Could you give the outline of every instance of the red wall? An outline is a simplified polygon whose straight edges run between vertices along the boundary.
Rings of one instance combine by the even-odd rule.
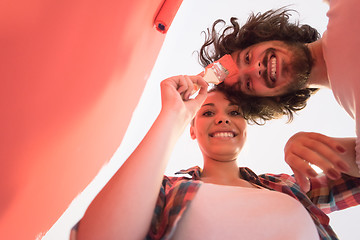
[[[0,239],[33,239],[41,232],[46,232],[66,209],[74,197],[81,192],[110,158],[120,144],[134,109],[140,97],[147,79],[151,71],[165,36],[153,28],[153,20],[163,0],[134,0],[130,1],[114,0],[64,0],[60,1],[50,0],[4,0],[0,9],[0,75],[1,79],[0,96],[1,117],[0,122]]]

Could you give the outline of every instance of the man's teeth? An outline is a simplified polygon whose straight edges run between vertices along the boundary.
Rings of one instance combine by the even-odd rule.
[[[270,62],[271,60],[270,64],[271,62],[271,78],[274,80],[276,80],[276,66],[277,62],[276,57],[271,57]]]
[[[219,132],[217,133],[216,133],[212,136],[215,137],[234,137],[234,134],[231,132]]]

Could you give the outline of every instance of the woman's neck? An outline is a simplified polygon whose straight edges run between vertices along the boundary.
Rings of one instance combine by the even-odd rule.
[[[329,80],[328,78],[326,65],[323,54],[322,41],[322,39],[320,39],[316,41],[308,44],[309,49],[312,56],[314,60],[314,62],[309,79],[309,81],[307,87],[314,88],[330,88]]]
[[[239,179],[240,179],[239,172],[239,167],[238,167],[236,159],[234,160],[228,161],[224,161],[208,160],[204,161],[204,165],[201,178],[203,180],[206,182],[210,182],[216,184],[226,185],[230,185],[230,183]]]
[[[222,161],[206,158],[204,160],[204,165],[203,170],[201,176],[201,180],[206,183],[208,183],[220,185],[233,186],[249,188],[257,188],[259,187],[241,178],[238,165],[237,164],[237,159],[226,161]]]

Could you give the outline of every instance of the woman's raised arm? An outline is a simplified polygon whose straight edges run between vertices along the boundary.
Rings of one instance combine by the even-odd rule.
[[[199,76],[176,76],[164,80],[161,84],[162,108],[157,118],[144,138],[138,146],[91,203],[80,222],[77,235],[77,240],[106,239],[144,239],[150,226],[151,220],[155,206],[162,180],[170,155],[177,140],[202,104],[206,97],[208,84]],[[189,99],[194,83],[201,87],[198,95],[193,99]]]

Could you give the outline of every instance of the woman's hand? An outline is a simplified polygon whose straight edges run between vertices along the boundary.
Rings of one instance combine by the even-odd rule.
[[[170,111],[175,112],[178,114],[185,114],[186,119],[189,121],[193,118],[205,100],[207,95],[207,90],[208,84],[200,75],[194,76],[185,76],[181,75],[177,76],[171,77],[161,82],[162,109],[162,111]],[[198,95],[194,98],[190,100],[190,97],[193,92],[194,88],[194,84],[200,87]]]
[[[207,83],[199,76],[190,77],[188,76],[178,76],[166,79],[161,84],[162,103],[163,105],[160,113],[145,136],[133,152],[112,177],[106,185],[91,203],[79,225],[78,239],[115,239],[119,238],[126,239],[144,239],[149,229],[164,174],[173,149],[184,128],[188,124],[187,119],[195,113],[205,99],[207,94]],[[194,99],[189,100],[190,95],[194,83],[198,84],[201,88],[198,96]],[[135,171],[138,176],[134,178]]]
[[[299,132],[291,137],[288,141],[284,149],[285,155],[285,160],[293,170],[297,182],[304,191],[306,192],[310,190],[310,184],[308,179],[317,176],[317,172],[312,168],[310,164],[315,165],[322,169],[328,178],[335,180],[341,177],[341,173],[345,173],[357,177],[360,175],[355,160],[355,138],[332,138],[318,133],[308,132]]]

